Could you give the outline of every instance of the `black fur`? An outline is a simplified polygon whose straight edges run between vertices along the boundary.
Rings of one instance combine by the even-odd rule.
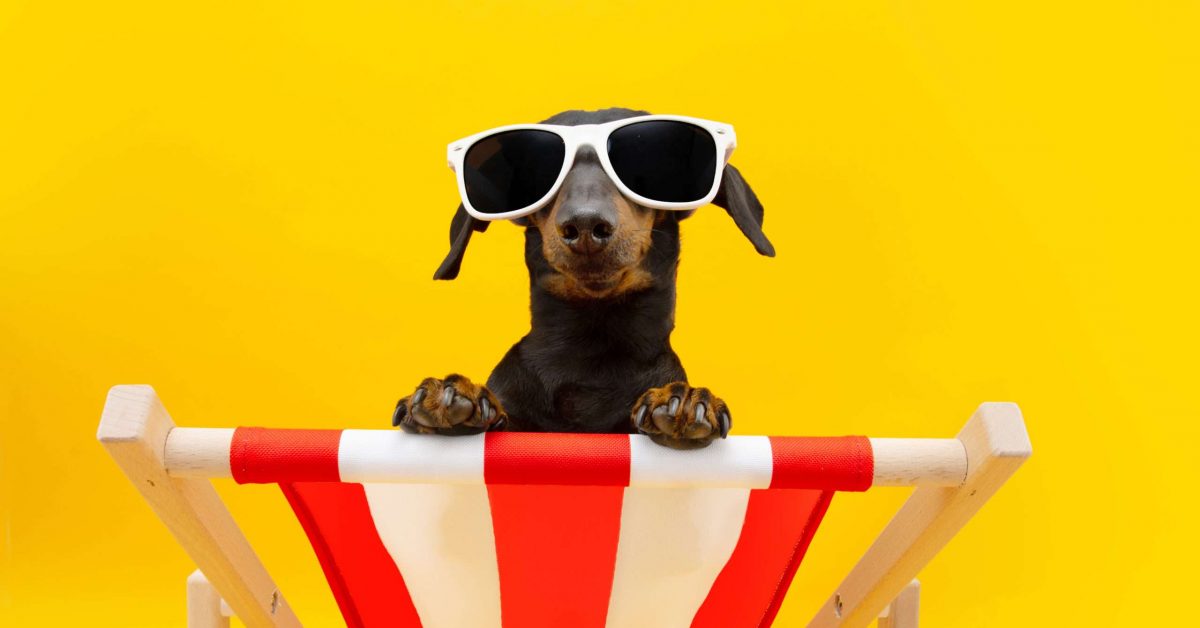
[[[654,285],[648,289],[605,300],[568,302],[539,287],[538,278],[551,271],[542,253],[541,233],[533,226],[525,230],[525,257],[531,280],[531,332],[510,349],[491,374],[487,384],[506,407],[512,428],[525,431],[630,432],[629,414],[636,399],[647,389],[686,379],[686,373],[668,341],[674,326],[675,274],[679,259],[678,222],[669,219],[653,232],[653,245],[644,264],[654,277]]]
[[[649,389],[687,380],[683,366],[669,343],[674,324],[675,280],[680,254],[679,222],[691,212],[665,212],[666,216],[653,228],[651,248],[640,266],[654,278],[650,287],[604,299],[570,300],[547,291],[538,280],[552,271],[543,253],[541,232],[527,221],[515,221],[525,226],[525,258],[530,277],[531,331],[508,351],[487,380],[487,386],[499,399],[508,415],[507,430],[614,433],[633,431],[629,415],[640,396]],[[763,207],[737,170],[727,165],[715,203],[725,208],[740,229],[762,255],[774,256],[774,249],[762,231]],[[451,224],[451,249],[434,278],[451,279],[457,275],[472,232],[485,230],[488,223],[471,218],[460,205]],[[556,114],[544,123],[570,125],[602,123],[646,113],[641,111],[614,108],[591,112],[574,110]]]

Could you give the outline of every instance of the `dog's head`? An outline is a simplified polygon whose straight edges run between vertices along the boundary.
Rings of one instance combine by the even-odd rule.
[[[656,280],[654,253],[667,253],[672,263],[678,252],[678,221],[690,215],[690,211],[656,210],[639,205],[624,197],[602,168],[596,155],[590,148],[582,147],[556,196],[547,206],[530,216],[513,221],[528,228],[527,261],[543,287],[561,297],[574,300],[603,299],[648,287]],[[752,189],[734,167],[726,164],[714,203],[724,208],[761,255],[774,256],[774,249],[762,230],[764,210]],[[473,231],[485,231],[489,223],[472,218],[460,204],[455,214],[450,229],[451,250],[433,278],[455,279]],[[545,124],[569,125],[598,124],[648,113],[642,111],[614,108],[595,111],[566,111],[545,120]]]

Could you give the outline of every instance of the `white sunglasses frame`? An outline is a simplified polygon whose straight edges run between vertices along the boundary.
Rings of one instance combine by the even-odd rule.
[[[736,136],[732,125],[693,117],[670,115],[645,115],[599,124],[573,125],[521,124],[498,127],[463,138],[449,144],[447,153],[450,168],[455,172],[461,201],[467,212],[476,219],[491,221],[519,218],[534,213],[547,205],[556,195],[572,166],[579,149],[585,145],[593,148],[604,171],[625,197],[643,206],[663,210],[692,210],[712,202],[719,189],[723,171],[736,145]],[[615,130],[632,124],[657,120],[675,121],[689,123],[708,131],[715,143],[717,163],[711,188],[702,199],[688,202],[666,202],[653,200],[637,194],[625,185],[617,175],[609,159],[607,148],[608,137]],[[501,213],[482,213],[472,206],[467,195],[463,165],[469,148],[478,141],[497,134],[517,130],[539,130],[551,132],[562,138],[565,148],[564,162],[555,182],[543,197],[526,207]]]

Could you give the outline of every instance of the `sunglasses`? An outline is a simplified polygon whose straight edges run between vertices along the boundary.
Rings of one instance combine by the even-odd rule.
[[[548,204],[562,185],[580,147],[590,146],[596,153],[603,169],[625,197],[645,207],[667,210],[692,210],[712,202],[719,188],[722,172],[737,142],[731,125],[696,118],[668,115],[646,115],[600,124],[572,126],[530,124],[506,126],[479,133],[451,143],[448,148],[449,165],[455,173],[464,207],[471,216],[481,220],[513,219],[531,214]]]

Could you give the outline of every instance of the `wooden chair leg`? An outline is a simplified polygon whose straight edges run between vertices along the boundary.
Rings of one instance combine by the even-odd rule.
[[[983,403],[957,436],[967,454],[968,466],[965,481],[958,487],[927,486],[916,489],[809,624],[809,628],[862,628],[870,625],[934,556],[941,550],[1033,452],[1020,411],[1014,403]]]
[[[224,603],[216,589],[207,579],[200,570],[196,570],[187,578],[187,628],[230,628],[229,608]]]
[[[299,628],[301,624],[239,528],[209,480],[193,478],[173,478],[168,474],[165,464],[166,441],[175,424],[149,386],[116,386],[110,390],[97,434],[100,441],[191,558],[245,625],[255,628]]]
[[[900,593],[885,610],[878,620],[878,628],[918,628],[919,616],[919,605],[920,585],[919,581],[914,579]]]

